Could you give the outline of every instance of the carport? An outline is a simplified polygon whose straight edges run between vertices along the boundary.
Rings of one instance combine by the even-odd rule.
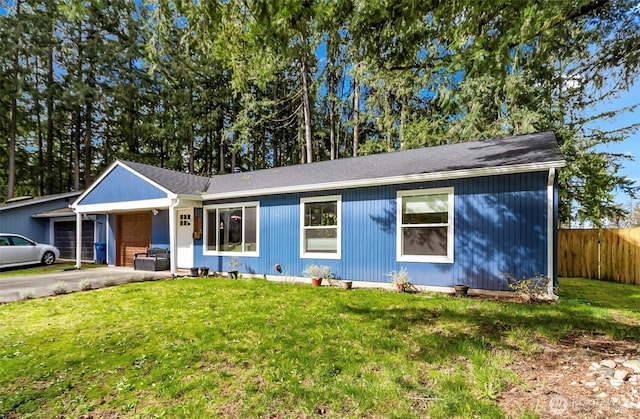
[[[101,214],[105,216],[106,228],[106,260],[110,266],[132,266],[135,253],[143,252],[151,246],[170,250],[171,273],[175,275],[177,268],[189,268],[193,267],[194,241],[194,227],[201,225],[201,219],[197,221],[193,209],[202,207],[201,195],[207,188],[209,178],[189,174],[138,163],[118,160],[108,167],[94,183],[70,205],[76,216],[76,224],[77,244],[81,241],[80,233],[82,220],[90,214]],[[75,259],[78,268],[82,257],[82,249],[77,245]]]

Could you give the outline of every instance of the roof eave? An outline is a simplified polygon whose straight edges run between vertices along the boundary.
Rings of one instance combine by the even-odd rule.
[[[317,191],[335,189],[346,189],[384,185],[413,183],[418,182],[444,180],[513,174],[544,171],[554,168],[561,168],[567,164],[564,160],[533,163],[487,168],[478,168],[429,173],[425,173],[377,178],[363,179],[352,181],[345,181],[300,185],[280,187],[207,194],[202,195],[202,200],[214,200],[245,197],[252,196]]]
[[[82,192],[78,191],[72,191],[67,193],[55,194],[54,196],[36,197],[31,199],[8,204],[0,206],[0,211],[28,206],[57,200],[62,199],[69,198],[75,195],[78,195]]]

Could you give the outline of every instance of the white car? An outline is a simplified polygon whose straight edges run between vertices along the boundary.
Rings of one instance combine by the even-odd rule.
[[[23,265],[36,264],[51,265],[59,258],[60,253],[57,247],[45,244],[39,244],[21,235],[8,233],[0,233],[0,268],[14,267]]]

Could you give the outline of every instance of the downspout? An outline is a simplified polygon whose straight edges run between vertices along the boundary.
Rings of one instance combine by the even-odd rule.
[[[82,238],[82,219],[83,215],[76,211],[76,260],[75,269],[81,269],[81,260]]]
[[[170,235],[169,239],[170,243],[170,267],[172,276],[176,276],[177,272],[177,268],[176,264],[177,259],[177,255],[176,224],[176,207],[179,205],[180,201],[177,197],[174,201],[172,198],[172,202],[169,208],[169,223]]]
[[[552,300],[557,300],[558,296],[554,292],[554,278],[555,274],[554,263],[556,257],[555,252],[554,239],[555,235],[555,192],[554,188],[556,173],[556,168],[550,168],[549,170],[547,188],[547,278],[549,279],[548,288],[548,297]]]

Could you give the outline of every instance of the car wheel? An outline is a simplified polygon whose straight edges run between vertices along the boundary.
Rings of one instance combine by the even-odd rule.
[[[41,261],[43,265],[52,265],[55,261],[55,256],[52,251],[47,251],[43,256]]]

